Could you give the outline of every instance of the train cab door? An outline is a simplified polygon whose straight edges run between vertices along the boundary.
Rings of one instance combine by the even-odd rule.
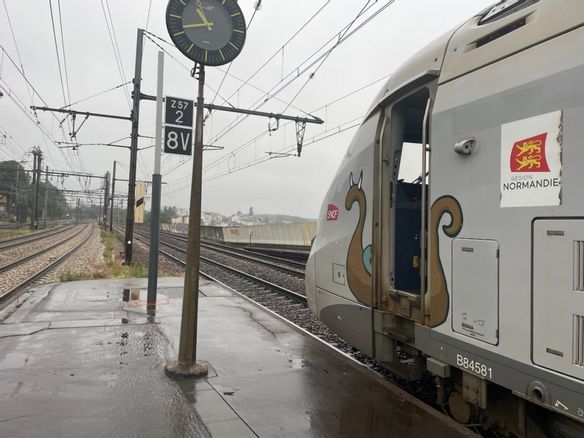
[[[413,355],[415,321],[423,321],[423,297],[420,291],[425,290],[426,278],[425,272],[426,250],[426,226],[428,214],[428,193],[430,177],[429,166],[429,117],[433,93],[437,87],[435,77],[431,77],[431,81],[411,88],[409,92],[385,106],[385,123],[379,144],[376,174],[378,193],[374,210],[375,223],[383,224],[375,230],[375,250],[376,306],[374,310],[375,356],[387,366],[398,372],[408,370],[412,379],[417,378],[422,367],[414,367],[403,362],[403,353],[411,349]]]

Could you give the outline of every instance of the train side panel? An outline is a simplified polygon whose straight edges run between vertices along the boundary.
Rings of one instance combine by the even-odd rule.
[[[429,230],[429,239],[439,239],[439,260],[431,260],[430,264],[440,262],[448,287],[450,311],[443,323],[431,330],[418,327],[415,341],[427,354],[511,389],[530,400],[579,419],[584,418],[584,368],[575,355],[584,350],[584,337],[578,329],[580,321],[584,321],[584,296],[573,284],[576,272],[582,272],[582,259],[576,249],[584,237],[584,204],[582,200],[584,149],[584,70],[582,52],[584,29],[580,27],[439,86],[432,122],[431,205],[445,196],[456,198],[464,217],[461,232],[454,239],[439,230]],[[477,141],[470,155],[456,153],[453,145],[468,138]],[[440,224],[447,225],[450,218],[446,214]],[[470,363],[481,365],[469,370]]]
[[[373,157],[374,143],[379,117],[378,113],[365,121],[356,134],[348,149],[342,166],[337,173],[320,210],[316,236],[308,263],[307,274],[307,291],[312,309],[326,325],[355,346],[370,354],[372,353],[371,308],[372,292],[370,282],[370,277],[360,284],[362,294],[358,296],[351,292],[350,285],[360,281],[358,276],[362,273],[352,271],[348,263],[349,257],[358,257],[361,264],[370,264],[371,232],[371,206],[363,200],[372,198],[373,175],[370,170]],[[348,192],[355,193],[356,199],[349,199]],[[355,235],[355,229],[360,229],[363,234]],[[352,246],[355,250],[349,251]]]

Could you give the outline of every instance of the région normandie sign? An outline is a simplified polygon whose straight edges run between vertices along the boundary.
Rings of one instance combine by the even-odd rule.
[[[561,205],[561,142],[562,112],[558,111],[509,123],[502,126],[501,143],[501,192],[500,207],[508,207],[554,206]]]

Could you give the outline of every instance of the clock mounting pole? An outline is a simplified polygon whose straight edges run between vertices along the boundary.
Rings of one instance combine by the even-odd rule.
[[[195,138],[193,160],[188,236],[186,265],[185,266],[184,291],[178,361],[167,364],[165,369],[172,374],[198,376],[207,375],[208,369],[206,364],[196,362],[197,326],[200,256],[200,235],[201,213],[202,183],[203,134],[205,66],[198,63],[193,70],[193,76],[198,78],[198,90],[195,121]]]

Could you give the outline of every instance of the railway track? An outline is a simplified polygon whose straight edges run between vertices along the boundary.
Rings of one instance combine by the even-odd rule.
[[[291,290],[305,296],[304,285],[304,269],[298,268],[298,262],[280,259],[275,261],[271,258],[259,255],[253,255],[245,251],[227,247],[225,245],[209,244],[201,244],[201,252],[202,260],[218,263],[222,265],[231,267],[267,281]],[[171,235],[163,233],[160,240],[161,245],[174,254],[179,254],[179,257],[183,257],[186,251],[187,239],[180,236]],[[134,232],[145,241],[149,241],[149,234],[145,229]]]
[[[2,308],[20,296],[26,289],[26,288],[45,276],[83,246],[90,238],[93,232],[93,225],[85,225],[63,240],[59,241],[56,245],[52,244],[41,251],[38,251],[15,262],[11,262],[5,265],[0,268],[0,308]]]
[[[231,279],[238,278],[256,286],[271,290],[281,295],[306,303],[306,298],[305,294],[289,289],[283,285],[272,282],[265,278],[265,274],[261,277],[232,266],[230,264],[203,256],[201,256],[201,271],[204,275],[211,276],[207,271],[212,270],[216,272],[217,269],[222,270],[229,273]],[[161,253],[175,262],[184,266],[186,258],[186,249],[169,243],[161,238],[160,244],[171,251],[161,251]],[[247,255],[232,253],[230,257],[243,260],[249,263],[259,263],[265,265],[267,262],[263,260],[255,260]],[[303,275],[303,272],[278,265],[271,265],[271,267],[284,273],[288,273],[292,272],[296,275]],[[139,232],[135,232],[135,238],[148,245],[149,243],[149,236]],[[223,249],[217,251],[223,254]]]
[[[49,237],[66,231],[74,227],[72,225],[62,225],[52,229],[22,236],[18,236],[0,240],[0,251],[6,249],[24,245],[31,242]]]
[[[298,261],[296,255],[292,256],[294,258],[289,258],[270,255],[266,253],[261,249],[255,248],[239,248],[206,240],[202,240],[201,248],[211,249],[217,252],[252,261],[259,263],[263,263],[267,266],[275,266],[282,267],[283,271],[288,266],[290,274],[297,274],[303,277],[306,264],[305,262]],[[161,231],[160,236],[187,243],[188,238],[172,233]],[[141,229],[149,234],[149,230]],[[281,250],[282,255],[286,252]]]
[[[0,226],[0,230],[12,230],[28,228],[30,227],[30,223],[2,223]],[[71,220],[67,219],[61,219],[55,220],[47,219],[47,225],[57,225],[55,226],[63,225],[71,223]]]

